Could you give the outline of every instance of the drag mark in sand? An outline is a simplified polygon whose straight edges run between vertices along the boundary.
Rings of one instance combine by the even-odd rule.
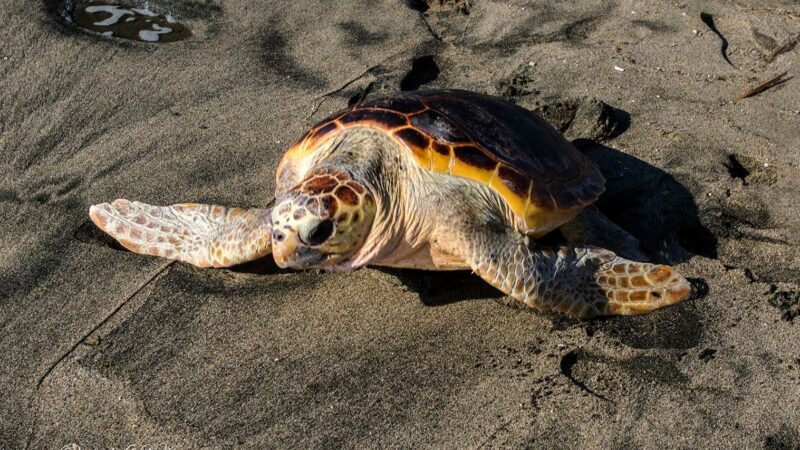
[[[165,264],[150,277],[141,284],[133,293],[129,295],[102,320],[78,340],[59,358],[52,364],[47,369],[39,379],[36,386],[38,388],[55,368],[64,360],[77,349],[80,344],[84,342],[95,332],[113,317],[133,298],[153,281],[167,271],[176,261],[173,260]]]

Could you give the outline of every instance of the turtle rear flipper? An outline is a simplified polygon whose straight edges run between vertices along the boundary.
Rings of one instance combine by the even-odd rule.
[[[559,231],[569,243],[590,246],[595,246],[611,250],[620,256],[637,261],[647,261],[649,257],[642,251],[639,240],[605,216],[596,206],[590,205],[572,220],[561,226]]]
[[[170,206],[156,206],[120,199],[110,203],[104,203],[92,206],[89,211],[92,221],[102,230],[110,235],[131,252],[180,260],[199,267],[227,267],[253,260],[268,255],[271,251],[271,209],[257,209],[230,208],[216,205],[188,204],[178,204]]]

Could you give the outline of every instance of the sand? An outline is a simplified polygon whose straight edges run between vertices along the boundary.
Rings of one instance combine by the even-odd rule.
[[[101,448],[149,445],[176,448],[375,447],[475,448],[490,447],[800,448],[800,90],[798,49],[785,44],[800,35],[800,6],[790,1],[661,2],[656,0],[536,1],[305,1],[282,2],[153,0],[148,3],[174,12],[193,32],[191,39],[160,45],[101,39],[60,23],[55,1],[0,1],[0,448]],[[274,170],[282,152],[312,124],[354,100],[400,89],[456,87],[500,95],[542,113],[600,165],[609,182],[600,209],[640,239],[654,261],[673,264],[693,281],[694,293],[686,302],[645,316],[584,322],[507,306],[509,300],[471,274],[364,269],[351,273],[291,273],[264,262],[230,270],[205,270],[121,251],[88,223],[88,205],[121,197],[159,204],[193,201],[258,207],[271,201]],[[786,70],[788,80],[752,98],[732,101],[747,89]],[[700,18],[705,11],[728,42],[729,65],[720,54],[721,41]]]

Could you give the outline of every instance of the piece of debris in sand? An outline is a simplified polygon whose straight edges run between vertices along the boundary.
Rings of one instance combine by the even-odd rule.
[[[128,7],[113,4],[109,4],[89,2],[77,2],[71,15],[75,25],[94,34],[98,34],[104,37],[113,37],[137,41],[152,43],[170,42],[182,40],[191,36],[191,31],[184,25],[176,21],[169,15],[161,15],[146,8]]]
[[[740,100],[757,95],[788,80],[783,78],[787,73],[786,71],[767,80],[748,90],[734,99],[736,100]]]
[[[709,29],[717,35],[721,41],[721,54],[724,60],[730,65],[735,68],[737,67],[730,61],[727,55],[728,42],[726,38],[719,32],[715,25],[713,17],[709,14],[701,11],[700,17],[703,22],[709,27]]]

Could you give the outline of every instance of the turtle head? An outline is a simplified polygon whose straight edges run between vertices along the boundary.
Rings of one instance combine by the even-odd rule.
[[[275,260],[280,267],[300,269],[309,268],[332,268],[344,262],[361,248],[370,232],[376,211],[376,205],[373,195],[360,183],[352,179],[346,172],[328,168],[314,172],[299,185],[278,199],[272,211],[273,232],[272,237],[272,247]]]

